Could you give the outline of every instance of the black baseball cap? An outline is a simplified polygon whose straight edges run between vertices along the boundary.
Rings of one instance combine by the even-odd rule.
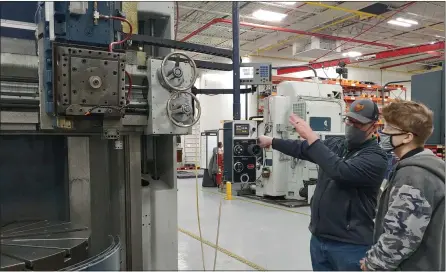
[[[372,101],[373,100],[367,99],[360,99],[362,100],[357,100],[351,104],[349,110],[346,115],[346,116],[354,119],[363,124],[365,124],[378,121],[379,119],[379,110],[377,104]]]

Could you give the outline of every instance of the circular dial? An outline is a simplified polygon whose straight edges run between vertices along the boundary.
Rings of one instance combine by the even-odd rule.
[[[235,166],[233,167],[235,172],[240,173],[242,170],[243,172],[244,166],[241,162],[237,162],[233,165]]]
[[[242,155],[244,150],[243,151],[243,146],[239,145],[235,145],[237,146],[234,146],[234,154],[237,155]]]
[[[247,183],[249,180],[249,175],[247,174],[243,174],[242,176],[241,174],[240,181],[243,183]]]

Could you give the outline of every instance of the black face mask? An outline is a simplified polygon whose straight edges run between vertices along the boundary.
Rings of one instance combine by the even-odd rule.
[[[367,132],[369,131],[362,131],[361,129],[357,128],[352,125],[347,125],[346,123],[345,128],[345,133],[347,144],[349,148],[354,148],[359,147],[362,143],[366,141],[367,137],[371,134]]]

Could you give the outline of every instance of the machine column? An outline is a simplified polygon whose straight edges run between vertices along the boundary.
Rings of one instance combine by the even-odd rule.
[[[85,226],[91,229],[90,188],[90,167],[89,144],[89,137],[67,137],[68,155],[69,194],[70,220],[73,223]]]
[[[142,205],[141,182],[141,136],[136,134],[132,134],[125,137],[124,148],[125,165],[126,171],[125,175],[126,185],[126,211],[127,237],[126,241],[127,259],[127,270],[139,271],[143,270],[143,263],[142,254],[143,250],[142,243]]]
[[[233,59],[232,57],[233,65],[233,120],[240,120],[241,111],[240,107],[240,63],[239,40],[239,31],[240,27],[239,14],[239,3],[235,0],[232,4],[232,21],[233,43]]]

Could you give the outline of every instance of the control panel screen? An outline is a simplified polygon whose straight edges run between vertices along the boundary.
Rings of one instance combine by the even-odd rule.
[[[234,135],[239,136],[248,136],[249,134],[249,124],[235,124],[234,127]]]
[[[310,117],[309,124],[313,131],[331,131],[331,118],[329,117]]]
[[[242,62],[240,69],[240,81],[241,85],[272,85],[272,76],[271,74],[272,68],[271,64],[257,63],[251,63],[243,64]]]
[[[254,67],[241,67],[240,70],[240,79],[252,79],[254,76]]]

